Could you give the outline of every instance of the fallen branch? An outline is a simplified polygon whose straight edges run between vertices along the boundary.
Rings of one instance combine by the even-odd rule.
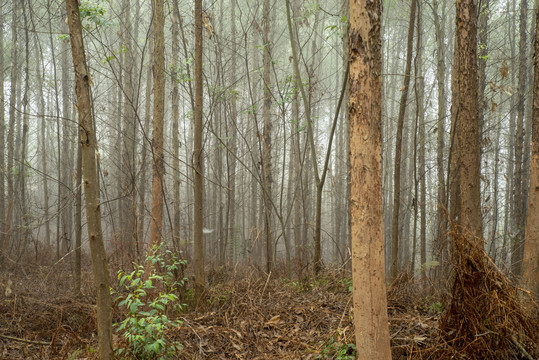
[[[0,337],[3,338],[15,341],[33,344],[40,345],[50,346],[52,344],[49,342],[45,342],[41,341],[31,340],[4,335],[0,334]],[[60,345],[62,344],[57,344],[57,346]]]
[[[514,336],[510,338],[513,343],[527,359],[531,360],[535,360],[533,358],[524,348],[515,338]]]

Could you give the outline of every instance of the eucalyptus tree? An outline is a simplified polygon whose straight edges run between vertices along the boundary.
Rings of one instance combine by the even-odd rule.
[[[385,280],[382,199],[381,122],[382,109],[381,98],[381,45],[380,26],[382,11],[381,1],[376,0],[371,2],[350,1],[349,57],[350,61],[350,103],[349,107],[351,163],[350,173],[351,193],[350,191],[353,282],[354,317],[356,344],[359,359],[391,359]]]

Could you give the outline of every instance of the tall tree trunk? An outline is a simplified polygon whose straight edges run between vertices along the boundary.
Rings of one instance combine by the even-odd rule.
[[[385,281],[382,201],[381,122],[382,109],[381,94],[381,45],[380,26],[382,7],[381,1],[364,2],[353,0],[349,3],[350,11],[349,49],[350,53],[350,103],[349,107],[351,155],[350,181],[351,185],[351,220],[354,315],[356,346],[358,350],[358,359],[391,359]]]
[[[70,145],[71,137],[70,115],[71,101],[69,100],[71,96],[71,90],[69,74],[69,44],[63,40],[62,45],[61,65],[62,93],[62,114],[63,118],[62,125],[62,148],[60,152],[62,161],[60,165],[61,171],[61,190],[59,200],[61,211],[60,213],[62,226],[61,244],[62,254],[68,253],[71,248],[72,224],[72,203],[70,197],[72,190],[72,170]]]
[[[520,12],[520,25],[519,58],[518,81],[517,116],[516,129],[514,169],[514,208],[513,215],[516,234],[511,246],[511,270],[515,277],[520,277],[523,255],[523,246],[526,222],[524,204],[525,203],[523,185],[523,156],[524,134],[524,119],[526,94],[527,66],[527,50],[527,0],[522,0]]]
[[[164,166],[163,141],[164,106],[165,104],[165,81],[164,77],[165,69],[164,42],[164,20],[163,3],[158,0],[152,0],[154,35],[154,52],[153,75],[154,91],[153,114],[153,130],[152,151],[153,159],[152,194],[151,221],[150,234],[149,253],[153,254],[155,248],[161,246],[163,215],[163,192]],[[151,264],[148,262],[146,267],[149,271]]]
[[[479,126],[479,141],[482,141],[482,133],[484,129],[485,113],[487,106],[487,100],[485,96],[486,83],[486,69],[488,54],[488,32],[489,10],[489,0],[483,0],[479,2],[481,8],[478,9],[479,13],[478,20],[478,100],[479,108],[478,106]]]
[[[317,274],[321,269],[322,265],[321,246],[321,214],[323,189],[329,166],[329,161],[331,153],[331,147],[335,132],[336,122],[338,119],[338,113],[342,99],[343,91],[337,107],[337,112],[333,122],[328,141],[328,148],[326,152],[324,166],[321,174],[319,173],[317,153],[314,141],[314,133],[311,115],[311,91],[309,91],[309,97],[307,97],[300,74],[298,54],[296,48],[296,42],[292,25],[292,20],[290,12],[290,1],[286,0],[287,21],[289,33],[296,83],[300,91],[302,97],[307,127],[307,136],[309,142],[315,181],[316,191],[315,223],[314,244],[314,270]],[[312,51],[313,49],[312,59],[314,59],[316,51],[316,42],[313,41]],[[313,69],[311,64],[310,78],[314,77]]]
[[[272,103],[271,94],[271,79],[270,75],[271,59],[270,28],[270,0],[264,0],[263,5],[263,41],[264,45],[263,58],[264,105],[263,112],[263,147],[262,158],[264,202],[264,235],[266,250],[266,272],[270,272],[273,267],[273,251],[272,218],[271,196],[272,190],[272,160],[271,156],[272,144],[271,133],[272,133],[271,110]]]
[[[112,313],[109,276],[102,232],[100,208],[99,191],[97,179],[96,154],[97,147],[91,110],[90,87],[91,76],[88,71],[82,32],[82,28],[77,0],[66,0],[68,21],[75,74],[80,138],[82,149],[82,167],[85,194],[87,223],[92,261],[94,280],[96,291],[98,337],[99,343],[99,355],[102,360],[113,359],[112,338]]]
[[[415,241],[417,234],[416,228],[418,213],[420,211],[420,256],[421,274],[423,279],[425,274],[423,265],[426,261],[426,184],[425,179],[426,175],[425,156],[426,137],[425,130],[424,103],[424,87],[423,66],[422,19],[421,4],[417,3],[417,42],[416,47],[417,51],[414,65],[415,79],[416,123],[414,149],[414,171],[415,201],[414,212],[415,210],[413,236]],[[415,270],[416,247],[414,243],[413,250],[411,272]],[[418,188],[420,188],[420,195],[418,189]]]
[[[507,136],[508,145],[509,151],[507,165],[507,171],[506,175],[508,179],[506,182],[505,193],[504,235],[502,249],[502,263],[505,268],[509,266],[507,259],[508,249],[507,242],[511,241],[514,225],[513,216],[515,200],[514,185],[514,162],[515,142],[516,106],[515,102],[517,98],[517,94],[513,93],[510,98],[509,130]],[[516,14],[516,1],[508,2],[506,7],[508,32],[511,38],[516,38],[515,16],[509,14]],[[515,88],[515,73],[517,70],[512,60],[510,75],[511,73],[510,86]],[[514,41],[509,41],[510,47],[510,59],[516,59],[516,53]]]
[[[137,224],[138,228],[138,233],[137,237],[138,241],[137,245],[140,244],[137,248],[137,255],[140,256],[140,251],[144,242],[144,225],[145,221],[146,205],[147,168],[148,146],[151,142],[149,139],[150,121],[152,116],[151,111],[152,79],[153,81],[152,72],[154,57],[153,34],[153,24],[147,35],[150,37],[148,49],[149,49],[149,63],[147,66],[146,85],[145,94],[145,106],[143,131],[144,133],[143,142],[141,152],[141,169],[139,189],[139,207]]]
[[[236,156],[237,146],[236,142],[238,121],[237,106],[237,97],[234,94],[230,100],[231,112],[230,120],[227,124],[227,129],[228,149],[227,154],[228,194],[228,227],[229,233],[228,237],[230,244],[231,256],[230,261],[234,261],[234,253],[237,246],[235,230],[235,215],[236,206],[235,202],[236,188]],[[231,52],[231,63],[236,65],[236,27],[235,20],[236,0],[231,0],[230,10],[232,47]],[[230,70],[230,85],[233,90],[237,85],[236,67],[232,66]]]
[[[136,125],[135,117],[136,115],[137,103],[135,93],[135,84],[133,71],[136,53],[135,52],[135,47],[132,43],[133,32],[131,18],[131,0],[123,0],[122,4],[123,18],[123,29],[122,39],[124,48],[123,65],[123,70],[121,79],[124,98],[123,129],[122,144],[123,142],[123,153],[122,164],[123,194],[121,202],[123,210],[122,225],[122,249],[129,257],[132,256],[134,247],[133,243],[136,239],[136,231],[135,227],[136,219],[136,194],[135,185],[136,171],[135,167]]]
[[[404,121],[405,114],[409,89],[412,57],[413,45],[413,40],[415,25],[415,16],[417,0],[412,0],[411,4],[408,34],[405,73],[403,87],[400,102],[397,124],[397,131],[395,152],[394,189],[394,196],[392,226],[391,266],[390,271],[391,279],[395,279],[397,275],[398,269],[399,237],[399,221],[400,197],[401,168],[402,144]]]
[[[81,265],[82,263],[82,151],[80,143],[77,142],[76,176],[75,183],[76,188],[75,199],[75,246],[74,273],[74,290],[77,295],[81,295],[82,273]]]
[[[179,26],[180,18],[178,6],[178,1],[174,0],[173,5],[174,9],[172,17],[172,71],[171,75],[172,87],[172,94],[171,98],[172,104],[172,148],[173,157],[172,161],[173,181],[173,195],[174,199],[173,206],[173,221],[172,228],[173,244],[176,251],[180,251],[180,178],[179,149],[180,145],[179,138],[179,80],[178,76],[179,66]]]
[[[25,46],[25,78],[24,93],[22,101],[23,109],[22,140],[21,138],[21,152],[19,164],[20,188],[20,206],[22,218],[22,223],[23,227],[22,234],[19,245],[20,247],[19,258],[24,254],[29,236],[29,229],[28,206],[26,198],[26,178],[25,174],[27,170],[27,152],[29,109],[30,77],[29,68],[30,64],[29,55],[29,46]],[[22,10],[24,22],[25,36],[25,43],[29,45],[29,27],[26,8],[26,2],[22,0]]]
[[[477,78],[477,53],[476,30],[476,8],[473,0],[462,0],[457,3],[457,15],[455,52],[458,63],[458,72],[454,74],[458,79],[458,91],[457,96],[453,101],[456,108],[456,118],[459,154],[459,183],[460,201],[457,232],[465,236],[470,234],[474,237],[472,241],[482,241],[482,220],[480,196],[480,155],[478,105]]]
[[[49,207],[48,171],[47,162],[48,155],[47,150],[47,127],[45,115],[45,104],[43,84],[45,69],[42,52],[40,52],[39,40],[36,33],[35,38],[35,58],[40,67],[39,73],[37,77],[38,105],[38,113],[41,118],[40,127],[40,143],[41,145],[40,150],[41,154],[42,174],[43,198],[44,202],[43,206],[44,212],[43,214],[45,226],[45,243],[47,250],[50,250],[51,241],[50,232]]]
[[[194,164],[194,178],[193,182],[194,188],[194,261],[195,283],[195,293],[197,305],[202,305],[205,290],[204,261],[203,213],[203,178],[204,174],[203,161],[203,146],[202,142],[203,128],[202,118],[203,116],[203,87],[202,70],[203,62],[202,58],[203,52],[202,19],[202,0],[195,0],[195,59],[195,94],[193,160]]]
[[[14,139],[16,100],[16,90],[20,73],[18,65],[17,37],[18,19],[18,1],[14,1],[12,10],[11,43],[11,76],[10,80],[11,90],[9,104],[9,121],[7,138],[8,158],[6,172],[8,190],[7,191],[7,197],[8,199],[6,213],[5,225],[1,250],[2,256],[7,257],[11,240],[13,216],[13,199],[14,195],[13,172],[14,146]]]
[[[539,22],[536,21],[535,30],[534,49],[535,47],[534,66],[533,103],[532,124],[532,154],[530,168],[530,188],[528,202],[527,220],[522,271],[521,283],[523,287],[529,290],[537,296],[539,296],[539,58]],[[536,6],[536,17],[539,17],[539,6]]]
[[[442,13],[438,15],[438,0],[433,0],[433,13],[437,46],[437,54],[436,61],[438,113],[437,126],[437,173],[438,183],[436,229],[434,252],[436,258],[440,264],[441,272],[444,273],[445,261],[444,255],[446,246],[447,216],[447,202],[445,184],[444,165],[445,127],[447,112],[447,103],[445,77],[446,66],[445,61],[445,4],[445,0],[443,0],[442,9]]]
[[[5,228],[5,178],[7,172],[5,170],[5,111],[3,110],[7,105],[5,101],[4,88],[4,56],[0,56],[0,106],[2,109],[0,113],[0,228],[3,232]],[[0,26],[0,53],[4,54],[4,26]],[[4,236],[0,234],[0,267],[2,266],[3,240]],[[0,10],[0,24],[4,24],[4,12]]]

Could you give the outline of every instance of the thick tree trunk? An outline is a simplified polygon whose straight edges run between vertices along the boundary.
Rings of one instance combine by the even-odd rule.
[[[356,346],[358,350],[358,359],[391,359],[388,322],[384,263],[384,248],[382,202],[381,121],[382,110],[381,93],[381,47],[380,26],[382,6],[381,1],[364,2],[355,0],[350,0],[350,31],[349,35],[350,67],[350,103],[349,107],[351,162],[350,174],[351,192],[351,220],[354,315]]]
[[[453,102],[456,108],[456,118],[459,154],[459,183],[460,201],[457,233],[461,235],[471,235],[475,241],[482,241],[482,220],[480,196],[480,155],[478,106],[477,77],[476,11],[474,0],[462,0],[457,3],[457,12],[455,54],[458,61],[458,72],[454,75],[458,77],[458,89],[457,97]]]
[[[152,5],[153,13],[154,35],[154,52],[153,75],[154,91],[153,114],[153,139],[152,144],[153,164],[152,187],[152,217],[150,231],[150,236],[149,253],[153,254],[155,247],[161,246],[162,233],[163,211],[163,186],[164,172],[163,133],[165,95],[165,80],[164,76],[165,72],[164,37],[164,20],[163,3],[158,0],[153,0]],[[149,269],[151,265],[148,262],[146,268]]]
[[[100,358],[104,360],[112,359],[113,355],[112,342],[112,313],[109,276],[108,272],[107,261],[103,240],[101,222],[99,191],[97,179],[96,156],[96,141],[91,110],[90,89],[91,76],[88,72],[82,33],[82,28],[77,0],[66,0],[67,11],[76,84],[77,104],[79,115],[79,128],[82,151],[82,167],[84,184],[88,233],[93,269],[94,281],[96,289],[97,317],[99,348]]]

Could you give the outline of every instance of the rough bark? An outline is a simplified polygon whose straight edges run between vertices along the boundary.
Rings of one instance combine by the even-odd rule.
[[[350,173],[351,191],[350,195],[351,209],[352,263],[355,335],[359,359],[391,359],[388,322],[384,263],[384,251],[382,201],[381,124],[382,107],[381,98],[381,22],[382,2],[377,0],[369,2],[351,0],[349,4],[350,8],[349,52],[350,60],[350,102],[349,106],[351,163]]]
[[[164,29],[164,18],[163,3],[158,0],[152,0],[154,32],[154,52],[153,75],[154,91],[153,114],[153,135],[152,146],[153,164],[152,187],[152,217],[150,231],[149,253],[152,254],[155,248],[160,246],[162,238],[163,206],[163,190],[164,166],[163,141],[164,108],[165,104],[165,82]],[[147,269],[151,266],[148,262]]]
[[[456,118],[459,154],[460,175],[459,180],[460,201],[457,233],[464,235],[472,235],[474,241],[479,241],[482,237],[482,223],[480,193],[480,155],[479,130],[477,78],[476,7],[473,0],[462,0],[457,3],[456,37],[455,52],[458,62],[458,72],[454,75],[458,76],[458,93],[453,102],[456,108]]]
[[[97,178],[96,155],[96,141],[91,110],[90,89],[90,82],[91,76],[88,71],[82,33],[82,28],[77,0],[66,0],[67,11],[72,53],[75,72],[77,103],[79,118],[79,130],[82,149],[82,170],[83,174],[87,224],[95,288],[96,288],[97,320],[99,347],[99,357],[104,360],[113,359],[112,342],[112,313],[109,276],[101,226],[100,204]]]

